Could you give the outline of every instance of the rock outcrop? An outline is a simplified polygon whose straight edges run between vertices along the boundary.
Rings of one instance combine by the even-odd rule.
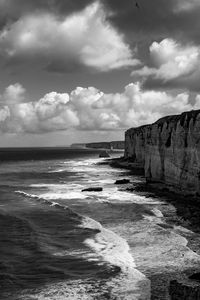
[[[200,298],[200,284],[198,280],[190,280],[190,278],[187,280],[180,280],[182,281],[175,280],[171,281],[170,284],[169,290],[170,298],[172,300],[199,300]]]
[[[82,188],[82,192],[86,192],[84,191],[89,192],[99,192],[103,191],[103,188],[101,187],[91,187],[83,189]]]
[[[200,194],[200,110],[194,110],[196,111],[185,112],[180,115],[168,116],[160,119],[153,124],[129,129],[125,134],[125,158],[136,162],[142,165],[144,168],[146,180],[149,182],[161,182],[166,184],[171,188],[183,193],[196,194]]]
[[[117,180],[116,179],[115,184],[125,184],[130,183],[130,180],[128,179],[119,179],[121,180]]]

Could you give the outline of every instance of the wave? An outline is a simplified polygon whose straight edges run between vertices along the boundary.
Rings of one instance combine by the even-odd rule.
[[[90,172],[94,171],[95,164],[96,165],[99,161],[99,159],[89,159],[87,160],[79,160],[81,161],[72,160],[63,162],[64,166],[62,165],[58,168],[48,171],[48,173],[60,173],[68,171],[68,172],[72,170],[75,171],[83,172],[90,171]],[[96,169],[95,170],[96,172]]]
[[[161,202],[152,198],[147,198],[144,196],[139,195],[131,193],[127,193],[127,191],[119,191],[117,187],[109,187],[108,189],[104,189],[103,192],[98,194],[99,201],[104,201],[112,203],[127,203],[144,204],[146,205],[151,204],[149,205],[156,204],[160,204]]]
[[[67,184],[67,188],[73,189],[82,188],[83,186],[83,185],[75,183],[71,183],[67,182],[68,183],[64,182],[64,181],[58,184],[52,183],[37,183],[28,185],[31,187],[41,188],[45,187],[44,188],[48,187],[46,188],[51,188],[52,190],[52,188],[56,189],[56,191],[59,189],[65,189],[66,191],[66,184]]]
[[[82,221],[83,216],[82,216],[67,206],[51,200],[43,198],[43,197],[34,194],[30,194],[22,191],[16,191],[16,193],[20,194],[26,197],[33,199],[35,199],[41,202],[41,203],[49,205],[51,207],[58,208],[56,209],[61,209],[67,211],[68,214],[73,215],[80,221],[81,219]]]
[[[30,198],[37,199],[52,200],[56,200],[63,199],[61,200],[68,199],[83,199],[87,198],[87,195],[85,195],[81,192],[70,191],[63,193],[50,192],[41,194],[40,195],[32,194],[27,193],[23,191],[14,191],[17,193],[25,196]]]
[[[125,295],[131,293],[131,299],[140,299],[138,292],[141,288],[139,287],[140,283],[144,284],[147,280],[145,276],[136,269],[135,263],[130,251],[127,241],[112,231],[105,228],[97,221],[91,218],[83,216],[75,212],[67,206],[62,205],[55,201],[42,198],[41,195],[29,194],[22,191],[15,191],[26,197],[29,197],[40,201],[53,209],[57,209],[65,211],[70,216],[69,221],[72,217],[76,223],[76,226],[80,228],[80,231],[76,232],[76,244],[81,236],[83,248],[77,249],[69,248],[70,239],[68,240],[66,245],[56,249],[52,253],[55,258],[63,259],[68,255],[70,255],[72,260],[75,259],[82,259],[92,266],[98,266],[99,269],[94,268],[99,271],[104,270],[115,270],[115,276],[111,275],[110,281],[110,285],[113,289],[112,294],[116,295],[121,292]],[[79,275],[80,270],[76,269]],[[63,232],[63,237],[67,235]],[[88,264],[84,265],[88,269]],[[73,230],[73,237],[75,233]],[[46,245],[46,242],[42,244]],[[73,238],[71,235],[68,236]]]
[[[154,208],[151,210],[157,218],[163,218],[164,217],[162,213],[159,209],[155,208]]]
[[[96,253],[102,260],[120,268],[125,273],[131,269],[136,267],[134,260],[130,252],[130,248],[126,240],[121,237],[112,231],[105,228],[98,222],[88,217],[84,217],[80,226],[99,231],[93,238],[88,238],[83,242]]]
[[[97,164],[101,159],[99,158],[94,158],[92,159],[81,160],[79,161],[75,160],[65,161],[64,164],[76,165],[78,166],[83,165],[85,166]]]
[[[130,249],[128,244],[125,239],[121,238],[120,236],[109,230],[102,227],[100,232],[96,234],[94,238],[90,238],[86,239],[84,243],[93,250],[96,254],[102,258],[102,260],[107,262],[115,266],[120,267],[121,271],[125,273],[136,267],[132,256],[129,252]]]
[[[129,251],[129,247],[127,242],[122,238],[113,232],[109,230],[104,228],[100,223],[88,217],[82,216],[72,210],[67,206],[62,205],[52,200],[53,199],[59,199],[61,195],[52,194],[52,193],[40,195],[30,194],[23,191],[16,191],[16,193],[20,194],[26,197],[39,200],[51,206],[59,209],[70,210],[82,219],[81,223],[79,227],[90,229],[94,230],[94,232],[99,232],[92,238],[87,238],[84,242],[85,246],[86,245],[102,259],[102,260],[119,267],[124,271],[128,268],[134,268],[135,266],[133,259]],[[90,259],[90,255],[89,253],[88,259]]]
[[[101,231],[103,227],[102,227],[101,223],[100,223],[97,221],[89,217],[85,216],[84,215],[81,223],[79,226],[79,227],[91,229],[97,230]]]
[[[41,199],[41,197],[37,195],[27,193],[23,191],[18,190],[16,191],[15,192],[15,193],[23,195],[23,196],[35,199]]]
[[[50,199],[58,200],[61,199],[83,199],[87,198],[87,195],[82,194],[84,193],[72,191],[70,191],[63,193],[59,193],[53,192],[42,194],[40,196],[41,198],[49,200]]]
[[[67,171],[66,169],[56,169],[58,170],[53,170],[47,172],[49,173],[59,173]]]

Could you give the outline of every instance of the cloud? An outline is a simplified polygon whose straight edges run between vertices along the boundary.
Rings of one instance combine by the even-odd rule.
[[[21,85],[17,84],[9,86],[1,96],[0,119],[0,126],[1,132],[8,133],[42,133],[74,129],[80,131],[94,131],[98,132],[123,130],[127,128],[154,122],[159,118],[166,115],[170,115],[193,109],[200,108],[200,95],[198,95],[191,104],[188,93],[180,93],[174,96],[166,92],[154,91],[146,91],[142,89],[139,83],[132,83],[127,85],[122,93],[106,94],[93,87],[84,88],[78,87],[70,93],[64,93],[50,92],[40,99],[34,102],[28,101],[26,97],[26,91]]]
[[[18,83],[11,85],[6,88],[2,97],[3,101],[7,103],[10,107],[10,105],[14,105],[24,101],[25,99],[25,92],[26,92],[22,85]]]
[[[161,87],[166,85],[171,86],[180,87],[184,86],[187,88],[193,89],[194,80],[200,79],[200,46],[188,45],[183,46],[175,41],[171,39],[165,39],[160,42],[153,42],[149,49],[150,51],[150,62],[151,66],[146,66],[136,71],[132,71],[132,76],[138,76],[144,80],[146,85],[148,85],[148,80],[150,81],[152,86],[155,79],[155,83]]]
[[[125,128],[134,127],[154,122],[159,118],[166,115],[170,115],[192,109],[192,106],[189,102],[189,96],[187,93],[183,93],[173,96],[165,92],[151,91],[146,91],[142,90],[139,83],[131,83],[125,87],[124,93],[118,94],[106,94],[101,97],[94,105],[98,108],[103,108],[108,111],[110,110],[118,116],[119,120],[117,124],[118,128]]]
[[[0,108],[0,124],[6,121],[6,119],[10,116],[10,112],[8,107],[2,107],[4,108]]]
[[[30,13],[42,11],[43,12],[57,12],[55,13],[67,16],[66,15],[79,11],[83,9],[88,5],[93,2],[95,1],[91,0],[64,0],[66,1],[60,0],[36,0],[38,1],[32,0],[0,0],[0,14],[1,18],[4,17],[8,20],[7,21],[19,19],[22,16]]]
[[[120,32],[123,32],[131,45],[138,43],[144,52],[144,47],[149,46],[153,40],[161,41],[159,40],[171,37],[170,38],[174,39],[180,42],[183,41],[186,43],[194,42],[196,44],[200,44],[199,26],[200,28],[200,4],[199,0],[193,0],[189,1],[185,0],[156,0],[152,1],[146,0],[139,0],[140,10],[137,9],[133,0],[127,0],[125,3],[120,0],[102,0],[108,10],[112,12],[107,17],[110,23],[114,25]]]
[[[0,110],[0,119],[3,123],[1,125],[1,131],[6,132],[20,133],[24,132],[33,133],[47,132],[63,130],[73,127],[77,126],[79,123],[76,113],[69,105],[69,96],[67,93],[59,94],[61,93],[52,92],[47,94],[42,98],[37,101],[33,102],[28,102],[25,98],[25,89],[19,84],[18,84],[8,86],[5,91],[1,97],[2,106]]]
[[[189,0],[191,1],[185,0],[176,0],[175,2],[174,11],[175,13],[179,13],[183,11],[187,12],[188,11],[194,11],[194,10],[199,8],[200,7],[200,3],[199,0]]]
[[[96,2],[81,11],[66,17],[62,17],[52,13],[46,12],[42,12],[24,15],[15,22],[3,29],[0,35],[0,52],[5,58],[9,64],[16,63],[35,63],[51,71],[62,72],[66,72],[76,67],[80,66],[94,69],[100,71],[105,71],[137,65],[139,61],[134,59],[131,51],[128,45],[124,42],[124,37],[115,30],[105,19],[105,12],[99,3]]]

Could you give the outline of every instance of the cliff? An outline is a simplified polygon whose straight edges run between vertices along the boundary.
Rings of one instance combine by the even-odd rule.
[[[112,141],[110,142],[101,142],[91,143],[87,143],[86,146],[87,148],[91,148],[106,149],[122,149],[123,151],[125,142],[123,141]]]
[[[161,182],[166,184],[173,189],[184,193],[195,194],[200,194],[200,110],[194,110],[196,111],[185,112],[180,115],[168,116],[160,119],[153,124],[129,129],[125,134],[125,158],[130,159],[141,164],[144,168],[146,178],[148,182]]]

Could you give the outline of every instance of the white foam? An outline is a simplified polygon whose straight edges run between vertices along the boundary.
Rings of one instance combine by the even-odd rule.
[[[83,185],[75,183],[71,183],[67,182],[68,183],[63,182],[62,183],[56,184],[45,183],[37,184],[31,184],[30,187],[38,187],[38,188],[42,187],[46,187],[52,190],[56,190],[57,192],[58,188],[60,190],[66,190],[64,191],[80,188],[84,187],[83,186]]]
[[[113,232],[109,230],[102,228],[101,232],[96,234],[94,238],[89,238],[84,241],[85,244],[93,250],[96,254],[102,258],[102,260],[116,266],[119,266],[124,273],[129,272],[131,268],[135,268],[135,264],[132,256],[129,252],[129,246],[127,242],[122,238]]]
[[[72,191],[67,191],[69,192],[61,193],[51,192],[40,194],[39,197],[45,199],[49,200],[66,199],[83,199],[87,198],[87,194],[86,196],[84,193]]]
[[[95,168],[83,166],[74,166],[76,167],[72,167],[71,170],[76,172],[79,173],[77,172],[82,173],[88,173],[86,172],[90,173],[94,173],[93,174],[97,172],[97,170]]]
[[[156,208],[154,208],[150,211],[152,211],[156,217],[161,218],[163,217],[163,215],[161,211]]]
[[[105,202],[116,203],[120,202],[124,203],[128,203],[145,204],[160,204],[160,202],[150,198],[147,198],[144,196],[137,195],[132,193],[128,193],[125,191],[119,191],[117,187],[107,187],[109,188],[104,188],[102,192],[97,194],[100,202],[107,201]],[[155,209],[155,213],[158,213],[157,209],[156,211]]]
[[[21,191],[14,191],[17,193],[25,196],[26,197],[32,198],[35,199],[47,200],[48,201],[52,200],[67,199],[83,199],[88,197],[82,193],[76,192],[60,193],[50,193],[52,192],[36,195],[37,194],[32,194]],[[52,201],[52,207],[53,205],[54,201],[53,203]],[[55,202],[55,204],[59,204],[57,203]]]
[[[89,238],[84,241],[85,246],[86,245],[94,251],[99,258],[100,256],[102,260],[116,266],[119,266],[123,272],[130,271],[130,268],[135,268],[135,264],[132,256],[129,252],[130,249],[128,244],[125,239],[121,238],[120,236],[109,230],[102,227],[100,223],[88,217],[84,217],[80,226],[81,227],[99,230],[100,232],[96,234],[93,238]],[[94,259],[94,253],[87,253],[86,255],[88,260]]]
[[[74,161],[70,160],[70,162],[66,161],[68,162],[64,162],[64,164],[71,164],[79,166],[82,165],[88,166],[86,165],[92,165],[97,163],[102,160],[99,158],[90,158],[92,159],[80,160],[81,161],[72,160]]]
[[[84,228],[95,229],[102,230],[102,225],[98,222],[91,218],[86,216],[84,216],[82,220],[82,222],[79,226],[79,227]]]
[[[86,195],[80,191],[85,187],[82,185],[74,183],[69,183],[65,184],[61,183],[63,184],[31,184],[30,186],[34,188],[38,188],[38,198],[39,197],[45,199],[50,199],[54,200],[59,199],[83,199],[87,198],[87,195]],[[48,191],[44,193],[40,193],[43,191],[41,190],[39,190],[39,188],[46,188],[49,190]]]
[[[60,169],[57,169],[49,171],[47,172],[50,173],[59,173],[64,172],[69,170],[67,169],[62,169],[64,168]]]
[[[156,208],[154,208],[150,211],[155,215],[153,216],[147,215],[143,215],[143,217],[146,221],[147,220],[152,223],[157,223],[159,220],[159,223],[163,223],[162,218],[164,217],[161,211]]]
[[[100,186],[102,184],[100,183],[105,184],[113,184],[113,179],[112,179],[106,178],[108,179],[100,179],[95,181],[99,183]]]
[[[55,188],[59,188],[66,185],[62,184],[55,184],[45,183],[41,183],[39,184],[30,184],[30,187],[46,187]]]
[[[31,194],[21,191],[17,190],[19,191],[14,191],[17,193],[25,196],[31,198],[40,199],[40,196],[39,195]]]

